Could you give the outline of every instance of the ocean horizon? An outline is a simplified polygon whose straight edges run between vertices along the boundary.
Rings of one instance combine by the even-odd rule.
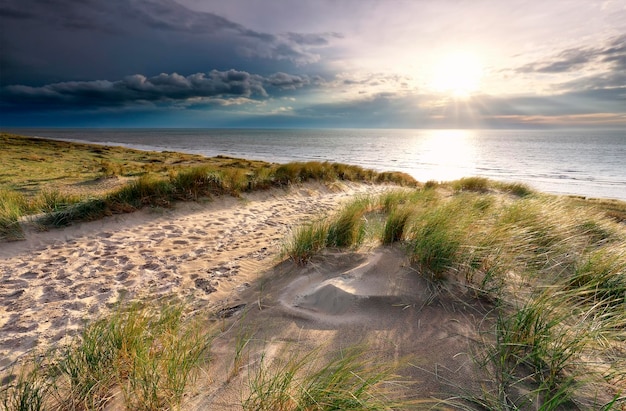
[[[448,181],[471,176],[479,176],[501,181],[524,183],[543,192],[587,197],[626,200],[626,131],[581,129],[573,130],[510,130],[370,129],[107,129],[18,128],[1,130],[15,134],[71,141],[121,146],[143,150],[187,152],[211,157],[219,155],[281,163],[296,161],[325,161],[352,164],[381,171],[398,171],[407,173],[420,181]]]

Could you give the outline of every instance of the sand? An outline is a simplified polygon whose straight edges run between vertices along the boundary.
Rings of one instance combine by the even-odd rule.
[[[471,346],[480,341],[479,329],[487,311],[480,302],[460,289],[435,289],[409,266],[402,248],[373,245],[358,251],[327,251],[304,268],[278,258],[282,242],[293,227],[332,212],[344,202],[358,194],[377,194],[393,186],[353,184],[329,187],[317,183],[288,189],[246,194],[240,198],[220,197],[209,202],[177,204],[173,209],[151,209],[47,232],[27,231],[25,241],[0,244],[0,372],[6,371],[14,361],[34,349],[42,350],[75,335],[87,320],[107,311],[121,298],[151,298],[173,294],[190,301],[199,308],[225,313],[229,321],[236,322],[243,312],[254,329],[257,354],[267,355],[295,342],[301,347],[313,348],[323,344],[328,351],[362,344],[372,356],[410,365],[413,395],[420,398],[451,395],[461,387],[469,389],[480,387],[476,367],[471,358]],[[188,398],[186,409],[239,409],[244,372],[237,381],[229,381],[225,370],[232,366],[233,341],[225,337],[213,343],[213,362],[203,388]]]
[[[202,203],[179,203],[172,209],[150,209],[46,232],[38,232],[32,228],[26,232],[26,241],[0,243],[0,370],[34,347],[45,347],[75,333],[83,324],[85,319],[96,316],[121,297],[128,298],[154,297],[174,293],[184,298],[189,297],[201,307],[222,306],[244,289],[266,268],[275,263],[282,242],[292,227],[328,213],[348,198],[359,193],[372,193],[384,190],[385,186],[347,185],[333,189],[318,184],[243,195],[240,199],[226,196]]]

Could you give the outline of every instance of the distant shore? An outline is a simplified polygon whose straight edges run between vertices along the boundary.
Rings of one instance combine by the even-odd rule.
[[[626,154],[626,134],[619,130],[412,130],[340,129],[335,130],[245,129],[18,129],[12,131],[17,133],[58,139],[124,146],[146,150],[185,152],[210,157],[221,155],[279,163],[298,161],[326,161],[357,165],[378,171],[399,171],[409,174],[419,181],[448,181],[470,176],[479,176],[505,182],[521,182],[543,192],[587,197],[626,200],[626,171],[622,164]]]

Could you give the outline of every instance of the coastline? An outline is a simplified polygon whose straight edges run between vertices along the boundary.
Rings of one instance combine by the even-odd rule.
[[[172,151],[211,156],[222,155],[264,161],[283,163],[294,161],[326,161],[352,164],[379,171],[398,171],[407,173],[422,182],[433,180],[441,182],[471,176],[478,176],[500,181],[525,183],[539,191],[560,195],[568,195],[626,201],[626,175],[621,164],[626,152],[626,134],[617,130],[371,130],[343,129],[339,130],[239,129],[50,129],[26,130],[30,133],[46,138],[102,144],[120,145],[145,150]]]

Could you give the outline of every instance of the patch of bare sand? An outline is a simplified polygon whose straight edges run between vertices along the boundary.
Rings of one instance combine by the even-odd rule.
[[[265,268],[273,265],[283,240],[291,227],[329,212],[357,193],[374,193],[389,188],[384,186],[353,184],[342,185],[340,189],[319,184],[312,184],[283,190],[273,190],[244,195],[240,198],[220,197],[205,203],[179,203],[172,209],[152,209],[44,232],[28,229],[25,242],[0,243],[0,372],[32,348],[43,349],[77,333],[86,320],[105,311],[121,298],[152,298],[173,294],[190,301],[199,307],[219,309],[235,300]]]
[[[232,328],[212,344],[215,362],[206,380],[212,382],[188,403],[190,409],[234,410],[240,408],[241,398],[246,395],[248,377],[263,358],[267,364],[275,357],[295,352],[304,353],[321,348],[321,356],[352,347],[365,347],[364,356],[371,360],[396,365],[405,389],[399,389],[407,399],[446,399],[462,393],[479,395],[484,374],[472,358],[481,340],[480,329],[488,319],[489,308],[462,288],[452,285],[436,287],[417,273],[408,263],[405,251],[398,247],[377,247],[368,251],[352,252],[328,251],[303,268],[287,260],[267,272],[260,284],[255,284],[240,297],[248,305],[241,317],[224,326]],[[241,339],[243,334],[252,336],[248,360],[238,371],[239,378],[233,378],[232,361],[237,339]]]

